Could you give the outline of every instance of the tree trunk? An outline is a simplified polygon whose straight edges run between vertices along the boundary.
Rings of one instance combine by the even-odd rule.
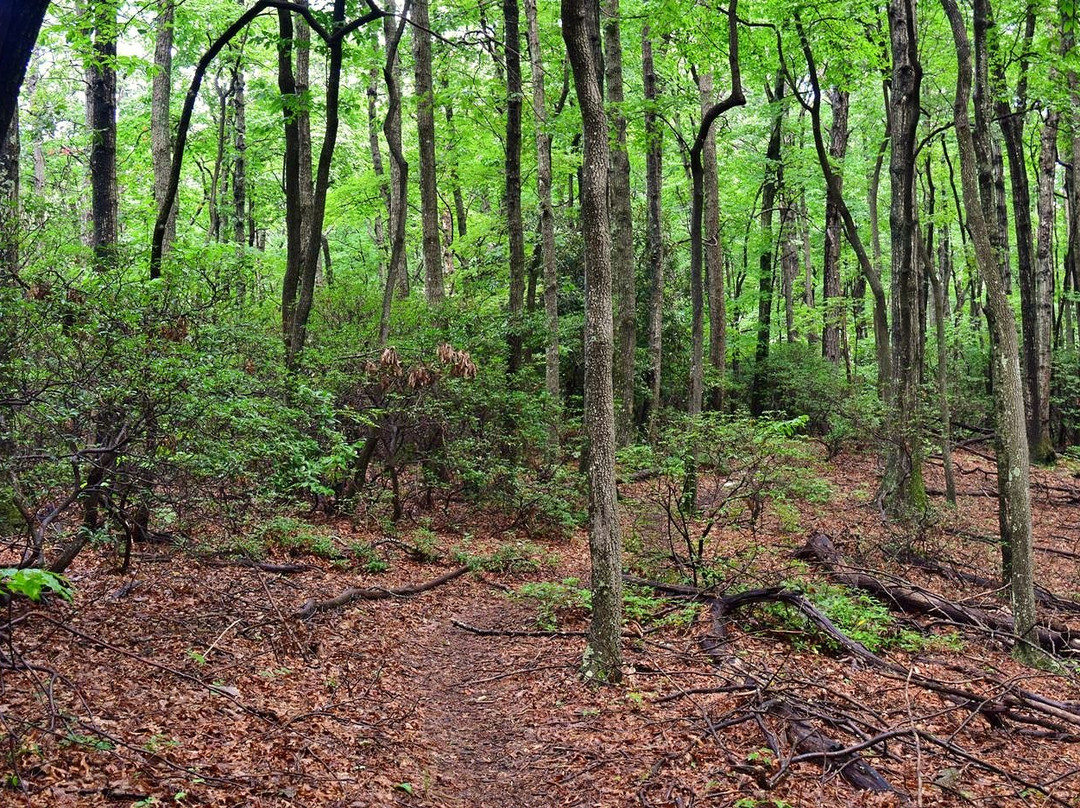
[[[538,195],[540,204],[540,254],[543,270],[544,304],[547,333],[547,344],[545,358],[545,389],[556,412],[561,410],[559,346],[558,275],[555,237],[555,221],[552,200],[552,161],[551,136],[547,130],[546,98],[537,9],[537,0],[525,0],[525,5],[532,85],[532,95],[536,134]]]
[[[445,295],[440,237],[439,206],[436,178],[436,164],[433,81],[432,76],[432,49],[428,6],[429,0],[415,0],[412,11],[412,39],[414,62],[415,90],[417,98],[417,132],[419,143],[419,160],[422,240],[425,274],[425,296],[429,305],[438,306],[444,299]]]
[[[89,74],[88,100],[92,142],[90,152],[90,161],[93,229],[92,242],[95,270],[102,271],[115,267],[117,263],[118,217],[118,200],[116,166],[116,116],[117,90],[115,65],[117,28],[117,0],[94,0],[91,9],[94,28],[92,52]]]
[[[160,210],[167,194],[171,164],[171,121],[170,116],[172,72],[172,54],[175,4],[174,0],[165,0],[160,7],[156,23],[154,63],[155,67],[152,82],[151,131],[151,143],[154,184],[154,195],[156,207]],[[169,216],[162,253],[167,253],[175,239],[176,217],[176,203],[170,205]]]
[[[649,362],[648,377],[650,396],[646,422],[650,439],[655,441],[658,436],[658,420],[660,407],[664,276],[664,264],[661,205],[663,173],[662,169],[663,127],[656,111],[658,95],[650,31],[647,25],[643,28],[642,41],[643,90],[645,101],[647,226],[646,231],[647,247],[646,252],[650,278],[650,290],[648,328],[648,348]]]
[[[617,405],[616,422],[617,445],[624,446],[632,441],[635,388],[636,314],[636,278],[631,206],[630,164],[627,149],[627,122],[622,106],[624,102],[623,65],[620,26],[621,22],[619,0],[604,0],[604,66],[606,91],[613,131],[608,187],[612,233],[613,288],[616,309],[615,333],[616,345],[616,360],[614,380]]]
[[[581,196],[581,217],[584,234],[586,283],[585,370],[585,427],[589,442],[588,461],[592,610],[582,674],[591,680],[615,683],[622,679],[621,633],[622,629],[622,565],[615,476],[615,433],[612,379],[613,348],[611,236],[607,205],[607,187],[609,155],[609,129],[600,87],[600,68],[591,42],[599,40],[599,29],[589,24],[596,21],[574,0],[561,0],[562,31],[572,68],[576,92],[582,117],[584,149]]]
[[[379,184],[379,190],[389,222],[392,210],[391,191],[385,173],[379,138],[379,127],[377,121],[377,91],[375,86],[377,71],[373,68],[366,90],[367,100],[368,134],[373,170]],[[373,223],[375,243],[380,255],[379,277],[386,280],[387,265],[385,262],[386,240],[383,217],[376,214]]]
[[[386,41],[386,60],[383,72],[388,94],[388,107],[384,121],[383,128],[390,154],[390,231],[391,253],[380,321],[379,345],[384,346],[388,342],[392,301],[396,290],[407,294],[408,276],[405,249],[405,219],[407,211],[407,188],[409,166],[402,149],[402,125],[401,108],[402,104],[397,53],[404,28],[410,0],[405,0],[405,8],[396,27],[393,21],[395,3],[391,0],[386,6],[390,15],[384,18],[384,33]]]
[[[509,239],[509,284],[508,373],[515,374],[521,369],[523,360],[525,276],[524,231],[521,204],[521,138],[522,116],[522,82],[520,64],[519,6],[516,0],[503,0],[505,35],[504,44],[507,87],[507,110],[505,152],[505,180],[503,206],[506,217]]]
[[[1032,298],[1034,303],[1036,324],[1034,368],[1028,367],[1029,380],[1033,374],[1037,391],[1038,409],[1034,414],[1039,421],[1036,434],[1041,442],[1045,436],[1048,450],[1054,448],[1050,440],[1050,384],[1051,376],[1054,275],[1053,234],[1057,213],[1054,193],[1057,158],[1057,143],[1060,115],[1055,109],[1047,112],[1041,137],[1037,186],[1038,190],[1037,207],[1038,222]]]
[[[286,269],[283,281],[282,298],[282,325],[286,354],[286,363],[291,366],[300,348],[293,342],[302,270],[302,247],[305,229],[303,215],[301,172],[302,155],[300,121],[302,116],[300,105],[307,102],[301,99],[293,64],[294,28],[291,11],[279,9],[278,85],[282,100],[285,145],[283,174],[285,198],[286,242]]]
[[[233,86],[232,100],[234,120],[233,146],[234,156],[232,170],[233,234],[238,264],[242,268],[244,263],[247,240],[248,221],[246,115],[245,77],[239,57],[233,66],[232,82]],[[242,301],[247,280],[241,271],[239,295]]]
[[[786,195],[780,203],[781,225],[781,279],[785,321],[785,338],[788,343],[794,342],[796,338],[794,319],[794,286],[799,273],[799,229],[795,202]]]
[[[978,267],[988,290],[989,306],[992,311],[991,326],[995,332],[992,342],[993,362],[996,367],[994,396],[997,427],[997,452],[999,499],[999,524],[1003,546],[1008,548],[1011,562],[1006,570],[1010,591],[1019,658],[1031,663],[1037,656],[1029,460],[1015,317],[990,239],[984,211],[980,201],[977,177],[977,157],[968,112],[971,77],[971,58],[966,29],[955,0],[941,0],[951,25],[958,58],[958,73],[954,112],[956,134],[959,147],[963,197]]]
[[[704,193],[704,269],[708,294],[709,316],[709,362],[716,380],[709,393],[710,406],[715,410],[721,410],[723,406],[726,353],[726,305],[724,290],[723,250],[721,240],[719,200],[719,188],[715,131],[711,128],[703,144],[702,158]],[[713,76],[710,70],[701,75],[698,81],[699,97],[703,116],[715,102],[713,89]]]
[[[920,370],[919,271],[915,253],[916,218],[915,195],[915,153],[922,70],[918,60],[915,0],[889,0],[888,13],[893,64],[890,100],[891,154],[889,169],[891,185],[890,226],[892,249],[892,315],[893,401],[895,410],[880,497],[887,511],[895,515],[922,513],[927,505],[922,473],[922,445],[918,414]]]
[[[0,3],[0,143],[6,143],[9,125],[16,115],[19,93],[31,54],[47,8],[50,0],[19,0],[19,2]]]
[[[5,139],[0,142],[0,288],[14,284],[20,273],[20,253],[19,249],[20,229],[20,146],[18,108],[12,115]],[[6,358],[10,345],[8,340],[14,337],[6,328],[0,336],[4,337],[4,345],[0,347],[0,366]]]
[[[841,295],[840,265],[842,222],[839,204],[829,195],[826,204],[823,269],[823,305],[822,356],[836,366],[840,360],[840,324],[845,316]],[[839,165],[843,162],[847,152],[849,96],[848,91],[832,88],[828,94],[832,111],[832,122],[829,134],[829,157]],[[835,183],[838,194],[842,193],[842,175],[837,174]]]
[[[776,108],[773,114],[772,128],[766,156],[766,174],[762,191],[762,207],[759,222],[762,235],[762,244],[759,256],[759,290],[757,334],[755,356],[755,365],[751,391],[750,410],[752,415],[759,416],[765,411],[765,395],[767,382],[765,365],[768,359],[771,334],[771,315],[774,286],[774,266],[773,211],[782,183],[781,142],[783,115],[782,99],[786,88],[782,73],[776,80],[776,86],[769,100]]]

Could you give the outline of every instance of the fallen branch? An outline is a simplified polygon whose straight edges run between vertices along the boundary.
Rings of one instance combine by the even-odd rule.
[[[450,622],[456,627],[479,636],[497,636],[531,638],[571,638],[584,637],[587,633],[580,631],[519,630],[503,629],[487,629],[473,626],[453,617]]]
[[[323,600],[310,599],[301,606],[295,614],[296,618],[307,620],[319,612],[342,607],[357,600],[377,600],[410,597],[432,589],[460,577],[470,571],[470,567],[466,565],[449,571],[438,577],[422,584],[391,589],[381,587],[361,588],[354,587],[346,590],[334,598]]]
[[[904,612],[941,617],[957,624],[983,628],[997,635],[1003,635],[1011,639],[1015,638],[1013,618],[1005,611],[966,606],[962,606],[939,595],[906,582],[888,583],[879,577],[845,565],[828,536],[819,533],[812,536],[806,544],[794,553],[795,558],[812,561],[827,571],[833,580],[846,586],[864,591]],[[1080,634],[1067,626],[1048,623],[1036,627],[1037,641],[1044,650],[1055,653],[1080,651]]]

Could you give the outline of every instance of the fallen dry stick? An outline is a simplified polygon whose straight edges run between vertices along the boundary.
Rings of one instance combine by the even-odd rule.
[[[359,588],[350,588],[333,598],[325,600],[309,599],[296,611],[295,616],[300,619],[309,619],[319,612],[342,607],[356,600],[377,600],[412,596],[429,590],[462,576],[471,569],[466,565],[449,571],[438,577],[422,584],[391,589],[381,587]]]

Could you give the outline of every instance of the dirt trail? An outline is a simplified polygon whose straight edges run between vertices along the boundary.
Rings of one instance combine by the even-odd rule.
[[[446,613],[424,623],[416,638],[416,656],[423,668],[416,681],[423,717],[420,741],[428,747],[424,804],[435,806],[550,806],[550,787],[540,775],[545,743],[540,739],[541,727],[524,688],[528,669],[515,674],[514,638],[481,637],[455,627]],[[455,617],[471,625],[493,625],[501,618],[501,604],[481,604]]]

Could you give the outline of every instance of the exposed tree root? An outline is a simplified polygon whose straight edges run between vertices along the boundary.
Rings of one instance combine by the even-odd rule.
[[[357,600],[377,600],[412,596],[432,589],[457,578],[470,571],[470,567],[466,565],[449,571],[438,577],[422,584],[391,589],[379,587],[363,588],[349,588],[337,596],[326,600],[309,599],[296,611],[295,616],[300,619],[309,619],[319,612],[339,608]]]

